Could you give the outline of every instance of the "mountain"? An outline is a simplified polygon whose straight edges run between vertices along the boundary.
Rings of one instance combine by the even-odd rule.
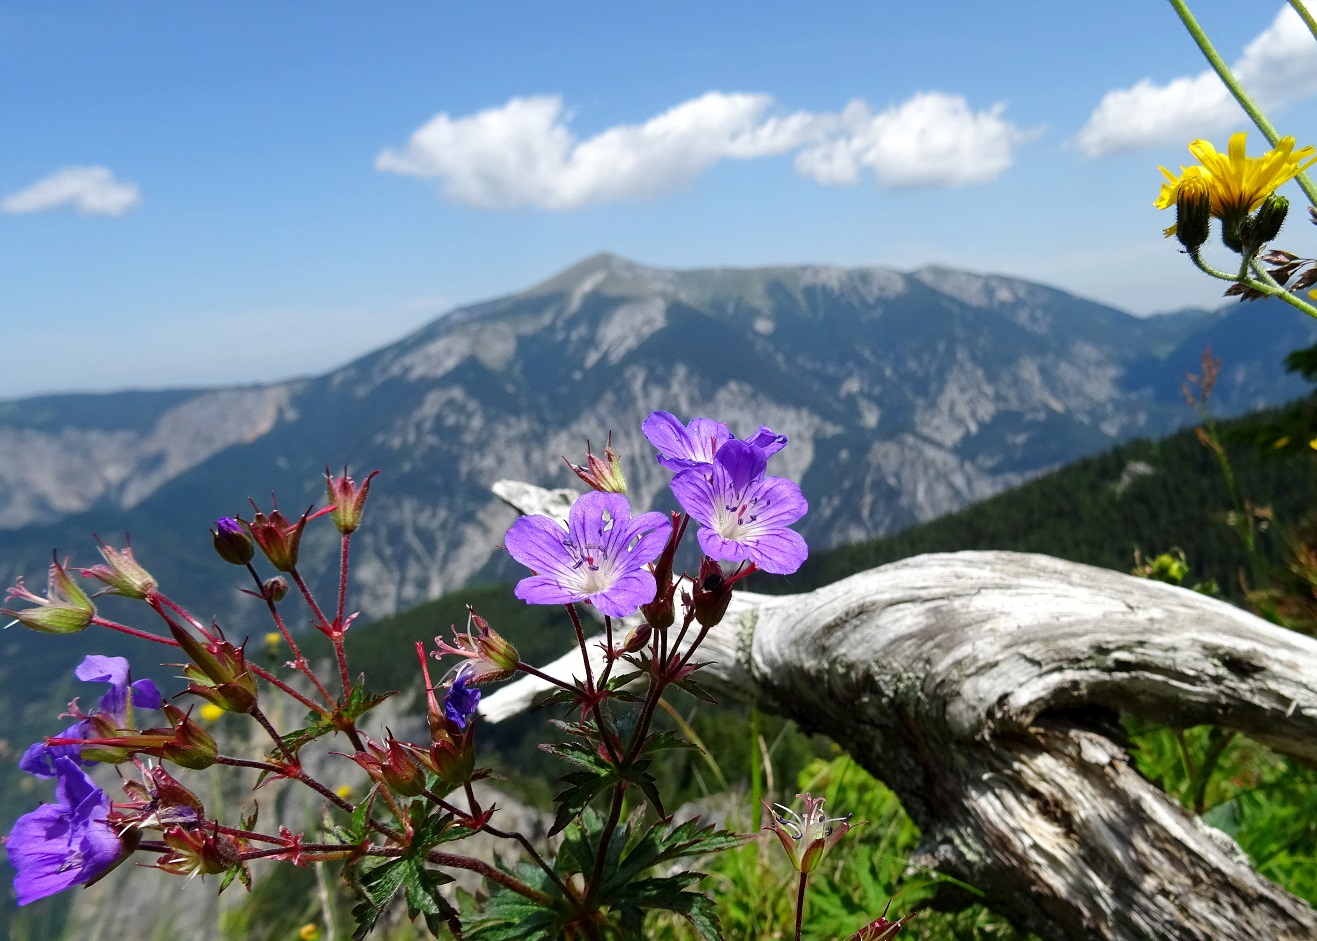
[[[179,599],[248,633],[265,630],[256,607],[232,589],[232,572],[214,557],[206,530],[217,516],[249,512],[248,495],[266,508],[273,487],[286,514],[324,500],[321,473],[348,463],[356,474],[379,468],[365,527],[353,543],[355,605],[372,617],[402,610],[468,582],[506,577],[513,570],[497,547],[514,515],[488,491],[494,479],[516,478],[554,487],[572,483],[560,456],[581,460],[587,437],[599,445],[609,429],[626,462],[634,504],[666,504],[666,481],[638,427],[652,409],[719,417],[743,435],[764,422],[792,438],[773,468],[800,481],[811,504],[803,534],[820,549],[879,535],[948,513],[1064,463],[1134,436],[1157,436],[1193,419],[1178,389],[1207,342],[1227,361],[1216,397],[1226,414],[1283,401],[1306,390],[1279,367],[1286,351],[1317,341],[1315,326],[1281,305],[1260,303],[1146,319],[1018,279],[930,267],[907,273],[879,268],[796,267],[678,271],[653,269],[604,253],[522,293],[455,310],[412,334],[324,376],[266,386],[213,390],[50,396],[0,403],[0,579],[38,575],[55,547],[88,565],[93,531],[114,542],[129,530],[139,557]],[[312,528],[302,548],[308,573],[330,568],[337,545],[327,527]]]

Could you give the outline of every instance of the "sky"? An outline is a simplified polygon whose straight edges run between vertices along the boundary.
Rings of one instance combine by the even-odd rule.
[[[1040,281],[1139,314],[1220,303],[1221,285],[1198,274],[1160,232],[1174,220],[1152,208],[1164,166],[1192,163],[1185,144],[1250,128],[1164,0],[778,3],[431,2],[119,3],[0,1],[0,399],[52,392],[227,385],[320,374],[413,330],[456,306],[519,291],[600,250],[669,268],[815,263],[912,269],[931,263]],[[1317,43],[1281,2],[1201,0],[1193,8],[1219,49],[1285,133],[1317,143]],[[1278,243],[1311,255],[1311,231],[1291,220]],[[1265,149],[1253,130],[1249,153]]]

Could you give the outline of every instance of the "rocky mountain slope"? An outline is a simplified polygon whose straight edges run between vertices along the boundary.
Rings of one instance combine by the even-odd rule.
[[[888,532],[959,508],[1043,471],[1132,436],[1160,434],[1193,418],[1178,389],[1207,342],[1227,361],[1217,401],[1225,414],[1284,400],[1306,390],[1278,364],[1286,351],[1317,340],[1317,331],[1290,310],[1258,304],[1144,320],[1028,281],[935,268],[914,271],[812,267],[667,271],[600,254],[521,294],[456,310],[413,334],[325,376],[264,387],[205,391],[53,396],[0,404],[0,579],[37,575],[54,546],[88,564],[93,531],[113,540],[129,529],[140,558],[200,614],[239,619],[238,633],[248,632],[243,601],[224,581],[232,572],[213,559],[205,529],[217,515],[239,513],[275,488],[286,513],[324,499],[320,478],[326,464],[384,471],[372,492],[369,524],[354,543],[356,604],[372,617],[402,609],[472,580],[510,572],[497,546],[513,515],[489,494],[489,483],[505,476],[558,487],[572,482],[559,456],[583,457],[586,437],[600,443],[609,429],[626,463],[637,505],[665,504],[667,476],[652,460],[638,427],[650,409],[720,417],[742,434],[765,422],[792,438],[774,468],[801,481],[812,507],[803,532],[814,545],[830,546]],[[308,570],[331,557],[336,543],[324,532],[307,540]]]

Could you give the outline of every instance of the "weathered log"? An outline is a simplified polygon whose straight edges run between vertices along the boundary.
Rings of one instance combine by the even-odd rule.
[[[738,592],[732,608],[700,650],[711,686],[831,736],[898,795],[924,835],[916,861],[982,888],[993,908],[1048,941],[1088,939],[1193,941],[1317,939],[1317,912],[1254,871],[1235,843],[1180,807],[1133,768],[1112,719],[1124,711],[1178,726],[1209,723],[1239,731],[1281,752],[1317,760],[1317,642],[1185,589],[1039,555],[1004,552],[964,552],[921,556],[868,571],[808,594],[772,597]],[[537,685],[525,679],[487,698],[482,710],[493,721],[526,707]],[[547,668],[560,676],[581,671],[577,653]],[[532,491],[522,491],[516,505],[525,512],[541,510]]]

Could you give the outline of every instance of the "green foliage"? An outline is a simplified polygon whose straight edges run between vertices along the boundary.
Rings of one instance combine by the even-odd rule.
[[[892,908],[898,914],[921,908],[899,937],[930,941],[1027,941],[1029,936],[1022,935],[980,905],[949,913],[928,910],[925,904],[946,880],[927,874],[906,875],[910,856],[918,843],[919,831],[902,810],[894,794],[846,756],[814,760],[797,778],[798,789],[825,796],[829,813],[853,813],[855,821],[862,821],[829,853],[826,863],[811,876],[802,936],[809,941],[844,939],[881,913],[895,895]],[[798,874],[788,864],[774,837],[762,833],[754,842],[722,854],[707,863],[709,888],[717,901],[725,941],[754,941],[794,937],[794,901]],[[669,918],[653,917],[645,936],[654,941],[695,941],[689,928]]]
[[[1180,731],[1160,728],[1144,720],[1126,718],[1126,726],[1133,740],[1132,754],[1140,771],[1187,807],[1202,814],[1204,821],[1233,837],[1260,872],[1312,904],[1317,904],[1317,769],[1276,753],[1249,739],[1204,726]]]

